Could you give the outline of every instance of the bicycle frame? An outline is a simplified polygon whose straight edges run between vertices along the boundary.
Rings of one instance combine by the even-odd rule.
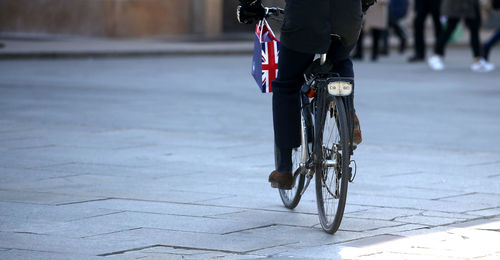
[[[301,134],[301,143],[303,148],[302,150],[300,166],[304,169],[301,173],[307,177],[307,182],[300,194],[303,195],[309,185],[315,170],[319,163],[323,163],[323,166],[332,167],[338,166],[336,162],[329,160],[322,162],[318,161],[317,159],[322,157],[320,153],[322,149],[320,142],[313,142],[319,137],[321,129],[319,128],[325,123],[320,121],[324,119],[324,114],[326,113],[327,105],[337,99],[336,104],[342,105],[348,113],[347,112],[348,125],[351,121],[351,109],[346,105],[341,96],[335,96],[328,93],[327,85],[333,78],[336,80],[353,82],[353,78],[340,77],[337,76],[333,77],[319,77],[315,79],[311,79],[308,81],[314,81],[311,83],[307,82],[304,84],[311,84],[315,91],[315,95],[312,101],[308,98],[307,93],[301,92],[302,109],[301,124],[302,129]],[[326,61],[326,54],[322,54],[320,57],[320,64],[324,65]],[[352,155],[352,131],[350,131],[350,137],[351,143],[350,152]]]

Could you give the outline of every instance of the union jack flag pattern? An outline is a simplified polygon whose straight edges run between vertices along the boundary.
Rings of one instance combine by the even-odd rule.
[[[276,38],[269,25],[266,20],[263,20],[257,24],[254,43],[254,53],[252,65],[252,74],[263,93],[271,93],[272,89],[271,82],[277,77],[278,69],[279,47],[279,42]]]

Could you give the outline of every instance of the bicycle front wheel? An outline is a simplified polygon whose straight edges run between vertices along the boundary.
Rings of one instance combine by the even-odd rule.
[[[349,173],[350,156],[349,149],[349,140],[346,111],[341,97],[336,97],[327,103],[321,117],[316,147],[316,153],[317,161],[315,177],[317,204],[319,217],[322,228],[328,233],[333,234],[338,230],[343,216],[346,200],[348,183],[350,178]]]

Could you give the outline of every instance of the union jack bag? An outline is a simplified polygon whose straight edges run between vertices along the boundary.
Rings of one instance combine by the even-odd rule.
[[[279,43],[267,21],[264,19],[257,24],[256,29],[254,43],[254,52],[252,64],[252,75],[263,93],[271,93],[272,91],[271,83],[277,76],[278,71]]]

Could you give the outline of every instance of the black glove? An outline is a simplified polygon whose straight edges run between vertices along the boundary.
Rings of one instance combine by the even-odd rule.
[[[375,4],[376,0],[361,0],[362,4],[362,11],[365,13],[369,8],[370,7],[374,4]]]
[[[239,23],[250,24],[254,22],[255,20],[259,20],[265,17],[265,13],[266,13],[265,9],[261,2],[261,0],[240,0],[240,4],[238,5],[237,12],[237,18]]]

